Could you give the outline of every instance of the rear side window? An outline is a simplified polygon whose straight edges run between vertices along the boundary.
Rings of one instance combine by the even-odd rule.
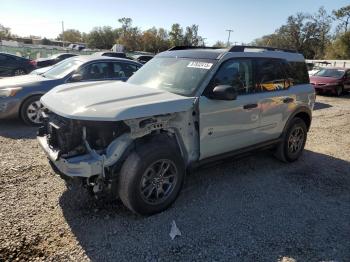
[[[256,59],[256,90],[262,92],[274,91],[283,90],[289,88],[292,84],[287,77],[284,64],[282,61],[274,59]]]
[[[288,72],[288,77],[291,78],[294,84],[294,85],[303,84],[308,84],[309,82],[309,77],[306,64],[303,62],[290,62],[288,63],[288,67],[287,74]]]
[[[132,64],[125,63],[121,63],[122,69],[126,77],[129,77],[133,75],[140,67],[136,65]]]
[[[109,78],[109,64],[105,62],[99,62],[97,63],[93,63],[86,66],[82,69],[81,68],[80,73],[82,76],[83,80],[92,80],[105,79]]]

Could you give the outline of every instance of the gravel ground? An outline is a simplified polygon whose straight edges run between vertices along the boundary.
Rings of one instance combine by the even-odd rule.
[[[344,261],[350,261],[350,94],[341,98],[318,96],[312,126],[304,154],[300,160],[292,164],[284,164],[276,160],[266,151],[243,158],[219,163],[213,166],[200,169],[188,177],[181,195],[172,207],[163,213],[149,217],[138,217],[132,214],[117,201],[107,203],[89,198],[82,192],[67,190],[63,181],[53,174],[35,139],[35,129],[26,127],[17,121],[0,121],[0,201],[0,261],[24,260],[67,261]],[[171,224],[174,219],[182,234],[172,241],[169,235]]]

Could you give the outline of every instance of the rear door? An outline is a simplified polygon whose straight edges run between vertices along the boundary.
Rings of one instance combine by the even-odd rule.
[[[259,131],[260,135],[264,141],[272,140],[278,138],[281,134],[285,124],[286,119],[289,117],[290,113],[296,106],[296,96],[289,88],[293,83],[293,79],[288,78],[288,65],[286,61],[278,59],[262,58],[257,58],[255,63],[256,67],[256,88],[259,93],[259,104],[261,111],[261,115]]]

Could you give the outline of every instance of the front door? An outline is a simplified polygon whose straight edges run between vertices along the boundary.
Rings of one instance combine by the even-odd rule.
[[[253,69],[253,63],[252,59],[242,59],[229,60],[223,63],[212,79],[204,93],[200,98],[199,102],[200,122],[200,150],[201,152],[200,159],[203,159],[245,147],[261,142],[262,138],[258,131],[260,120],[259,95],[254,92]],[[240,83],[238,92],[238,96],[236,100],[227,101],[210,99],[210,93],[216,85],[236,85]]]

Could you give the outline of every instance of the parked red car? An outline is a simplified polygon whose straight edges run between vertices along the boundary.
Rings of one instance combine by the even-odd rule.
[[[324,68],[311,77],[310,75],[310,82],[314,87],[318,94],[323,93],[330,92],[338,96],[339,96],[345,91],[350,90],[350,69],[344,68]]]

